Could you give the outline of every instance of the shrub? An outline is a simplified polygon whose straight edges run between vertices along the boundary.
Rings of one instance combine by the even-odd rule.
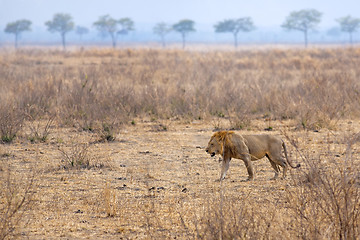
[[[34,177],[30,175],[26,176],[18,176],[7,167],[7,168],[0,170],[0,185],[1,189],[0,196],[0,239],[15,238],[17,234],[17,230],[24,221],[24,213],[32,208],[32,198],[35,192],[34,189]]]
[[[3,143],[11,143],[14,139],[19,131],[22,127],[24,120],[24,119],[23,115],[20,110],[13,105],[7,104],[3,104],[5,105],[0,105],[0,133],[1,137],[0,141]]]
[[[228,197],[220,190],[220,195],[209,199],[207,201],[205,209],[200,215],[201,217],[195,221],[195,226],[198,239],[268,239],[277,238],[281,233],[281,225],[275,219],[275,214],[276,210],[275,206],[270,205],[265,208],[255,204],[249,199],[249,195],[241,197]]]
[[[31,134],[28,138],[32,143],[39,142],[46,142],[47,139],[50,133],[50,130],[54,120],[54,118],[52,117],[47,120],[46,121],[44,125],[44,123],[40,121],[36,121],[30,122],[30,126]]]
[[[287,189],[287,201],[291,210],[294,214],[294,223],[300,237],[304,239],[357,239],[360,233],[360,182],[358,173],[360,169],[355,159],[352,155],[352,148],[355,143],[359,141],[359,133],[347,141],[347,147],[346,154],[341,158],[336,158],[334,153],[328,152],[327,157],[315,159],[306,154],[302,154],[305,165],[302,175],[294,176],[294,182],[297,187],[292,189]],[[298,146],[295,147],[299,150]]]
[[[67,150],[64,149],[66,148],[60,147],[58,148],[60,152],[62,155],[62,162],[65,164],[62,166],[66,169],[81,168],[90,168],[91,166],[91,159],[89,153],[89,144],[83,143],[81,144],[74,144]]]
[[[68,169],[87,169],[98,168],[111,167],[110,159],[101,155],[101,156],[95,153],[91,150],[91,146],[87,143],[71,143],[71,146],[58,146],[58,149],[62,156],[61,161],[61,168]]]

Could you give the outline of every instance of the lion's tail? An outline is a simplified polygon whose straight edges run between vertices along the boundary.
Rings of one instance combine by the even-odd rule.
[[[291,162],[290,162],[288,157],[286,145],[284,141],[282,141],[282,147],[283,145],[286,160],[291,167],[294,168],[298,168],[302,165],[298,164],[295,166],[293,166]]]

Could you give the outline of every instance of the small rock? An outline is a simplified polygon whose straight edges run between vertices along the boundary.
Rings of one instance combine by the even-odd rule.
[[[119,178],[114,178],[117,180],[126,180],[126,177],[117,177]]]
[[[138,153],[143,154],[147,154],[152,153],[148,150],[144,151],[141,151]]]
[[[125,185],[124,183],[122,187],[116,187],[116,189],[121,190],[125,190],[127,186],[126,183]]]

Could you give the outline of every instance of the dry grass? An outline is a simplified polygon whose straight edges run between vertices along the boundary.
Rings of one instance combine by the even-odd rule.
[[[136,117],[169,118],[175,117],[197,119],[203,119],[210,116],[231,117],[235,128],[241,128],[250,119],[265,116],[275,119],[296,119],[300,127],[311,129],[335,127],[337,120],[343,117],[359,117],[359,108],[357,103],[359,88],[359,49],[348,49],[278,50],[226,52],[190,52],[174,50],[163,51],[159,50],[94,50],[66,53],[48,50],[25,50],[14,53],[2,52],[0,60],[4,67],[0,69],[2,89],[0,95],[1,101],[15,103],[33,120],[43,117],[57,115],[61,125],[75,126],[80,129],[94,131],[104,124],[117,128],[123,123],[127,123]]]
[[[342,49],[215,51],[205,52],[197,51],[126,49],[116,51],[108,49],[65,52],[41,49],[0,52],[0,119],[1,141],[8,144],[0,144],[0,174],[3,192],[0,196],[1,223],[0,238],[112,239],[125,238],[156,239],[162,238],[229,239],[288,239],[356,239],[360,234],[360,168],[358,140],[360,110],[359,104],[360,48]],[[243,183],[247,171],[240,160],[232,160],[229,177],[223,183],[216,182],[220,169],[218,162],[205,154],[204,148],[214,129],[236,129],[253,133],[265,133],[265,129],[284,136],[293,161],[302,163],[301,170],[292,170],[289,178],[282,181],[269,181],[273,174],[269,163],[265,159],[255,163],[256,181]]]
[[[32,202],[32,197],[34,194],[35,187],[34,186],[34,177],[31,173],[32,171],[24,173],[18,173],[11,170],[10,164],[9,164],[2,162],[0,171],[1,183],[0,187],[2,189],[0,197],[1,200],[0,205],[0,223],[0,239],[10,238],[19,234],[18,231],[19,227],[25,227],[28,222],[27,220],[24,221],[25,212],[31,210],[33,205]],[[2,155],[1,158],[7,157],[9,156]]]

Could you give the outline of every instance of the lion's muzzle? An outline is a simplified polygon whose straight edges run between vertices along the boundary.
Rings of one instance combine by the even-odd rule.
[[[214,152],[210,153],[208,149],[204,150],[212,156],[210,157],[214,157],[216,153]]]

